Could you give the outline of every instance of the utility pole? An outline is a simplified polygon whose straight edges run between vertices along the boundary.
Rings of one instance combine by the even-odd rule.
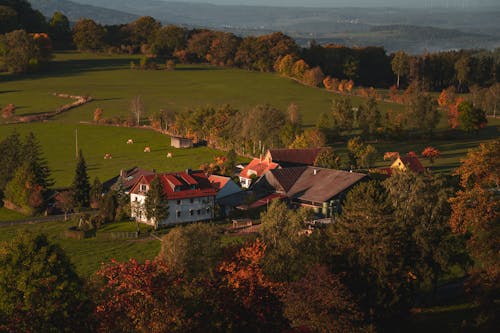
[[[78,131],[79,130],[75,129],[75,154],[77,160],[78,158]]]

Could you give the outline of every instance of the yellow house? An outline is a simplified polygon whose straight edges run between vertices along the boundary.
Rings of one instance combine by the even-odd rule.
[[[393,169],[401,170],[402,171],[406,171],[410,170],[416,173],[420,173],[425,171],[425,169],[419,160],[417,156],[410,156],[412,155],[408,156],[398,157],[393,163],[390,168]]]

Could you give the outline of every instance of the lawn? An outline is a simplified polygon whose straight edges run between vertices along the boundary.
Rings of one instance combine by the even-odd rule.
[[[92,95],[96,100],[87,105],[57,117],[59,121],[72,123],[92,120],[94,110],[98,107],[104,108],[103,117],[128,116],[130,100],[137,95],[142,95],[148,114],[164,108],[180,111],[201,106],[230,104],[245,111],[256,105],[268,103],[284,110],[293,102],[297,104],[307,125],[314,125],[320,112],[330,109],[331,100],[335,95],[323,89],[308,87],[273,73],[264,73],[228,68],[221,68],[205,65],[179,65],[175,71],[158,70],[154,71],[130,70],[130,61],[137,61],[137,57],[129,56],[85,55],[69,52],[57,54],[51,66],[42,73],[23,76],[0,75],[0,105],[11,103],[20,106],[19,113],[35,113],[51,110],[67,101],[49,95],[54,92],[61,92],[79,95]],[[382,103],[382,109],[392,108],[401,109],[399,105]],[[364,100],[355,96],[354,104]]]
[[[73,180],[76,164],[75,153],[75,130],[78,130],[78,146],[81,148],[87,164],[87,171],[92,181],[97,175],[102,182],[118,174],[121,169],[126,169],[136,166],[147,169],[154,169],[160,172],[185,170],[187,168],[196,168],[202,163],[212,161],[214,156],[223,154],[219,151],[203,147],[188,149],[177,149],[170,147],[170,138],[158,132],[137,128],[127,128],[111,126],[99,126],[80,124],[66,124],[52,121],[41,123],[6,125],[0,126],[0,141],[15,129],[23,136],[31,131],[35,134],[41,144],[57,187],[69,186]],[[144,146],[150,146],[151,153],[143,153]],[[130,145],[125,144],[130,137],[134,140],[134,144]],[[112,154],[112,159],[103,159],[106,153]],[[173,158],[166,158],[168,152],[172,152]]]
[[[34,233],[44,233],[48,236],[50,240],[60,245],[66,252],[75,266],[77,271],[81,276],[88,277],[101,267],[101,263],[106,263],[113,259],[120,261],[125,261],[131,258],[139,260],[153,259],[159,252],[161,244],[158,240],[149,239],[129,240],[120,240],[106,241],[93,238],[82,240],[65,239],[62,234],[71,224],[67,222],[48,222],[29,225],[6,227],[0,227],[0,242],[12,239],[19,231],[28,230]]]
[[[9,221],[25,219],[27,217],[24,215],[19,213],[8,209],[4,207],[0,207],[0,221]]]

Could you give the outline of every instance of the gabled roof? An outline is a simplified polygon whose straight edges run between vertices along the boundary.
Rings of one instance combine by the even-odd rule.
[[[106,190],[110,189],[114,185],[115,185],[121,176],[123,185],[125,192],[129,192],[136,183],[141,176],[146,175],[151,175],[155,173],[151,170],[147,170],[136,167],[132,168],[127,170],[122,170],[119,175],[116,176],[103,183],[103,189]]]
[[[182,199],[211,196],[216,196],[217,192],[210,183],[207,176],[201,170],[188,173],[184,172],[156,174],[143,176],[138,180],[130,192],[136,194],[140,192],[140,184],[150,185],[155,177],[159,178],[163,186],[164,192],[168,199]]]
[[[407,168],[416,173],[421,173],[425,171],[425,169],[421,163],[417,156],[410,156],[406,155],[408,156],[402,156],[397,159],[393,164],[393,166],[400,160],[406,168]]]
[[[287,193],[287,197],[307,201],[319,203],[325,202],[336,196],[362,180],[367,175],[358,173],[350,172],[339,170],[311,167],[307,167],[301,174],[300,176]]]
[[[254,158],[245,168],[241,171],[240,176],[241,177],[249,179],[251,178],[252,174],[254,174],[258,177],[261,177],[266,171],[278,168],[279,164],[272,162],[269,161],[265,159]]]
[[[268,154],[273,162],[280,163],[284,163],[306,165],[313,165],[318,155],[324,148],[308,148],[304,149],[269,149]]]
[[[212,187],[216,189],[217,190],[221,190],[231,179],[230,177],[226,177],[217,175],[210,175],[208,178]]]
[[[307,167],[294,167],[290,168],[286,168],[270,170],[266,175],[266,178],[269,184],[271,184],[274,188],[280,192],[287,193],[292,187],[298,179],[299,179],[303,172],[307,170]]]

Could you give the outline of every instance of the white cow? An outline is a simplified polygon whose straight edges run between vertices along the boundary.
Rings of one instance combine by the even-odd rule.
[[[151,148],[148,146],[147,145],[144,149],[145,154],[146,153],[150,153],[151,152]]]

